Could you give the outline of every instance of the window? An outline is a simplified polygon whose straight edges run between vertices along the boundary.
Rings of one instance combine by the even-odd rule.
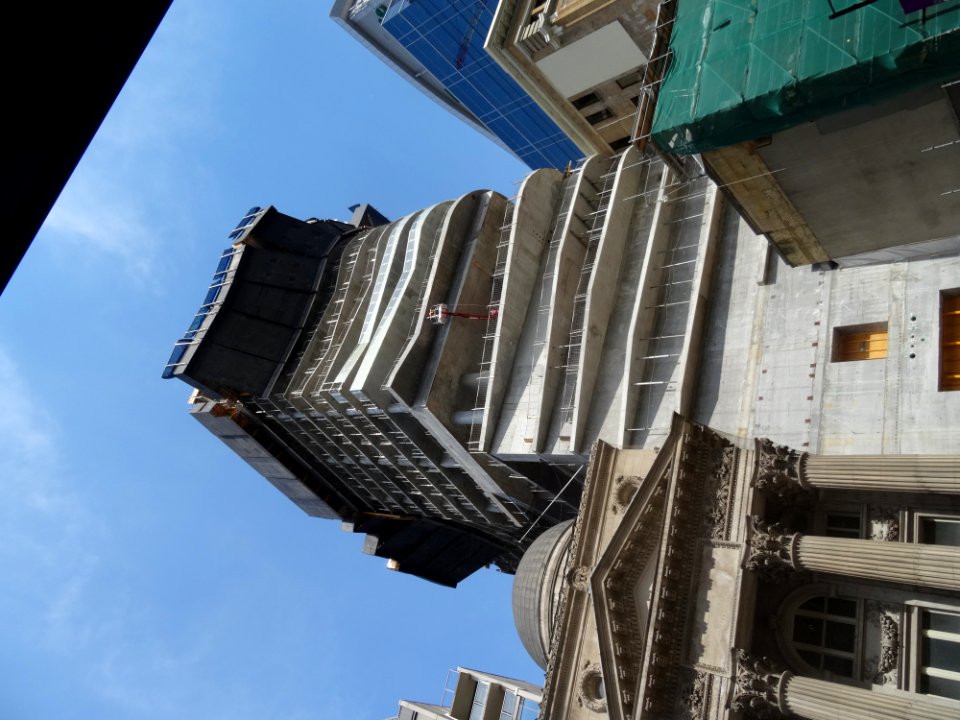
[[[834,328],[832,361],[837,362],[882,359],[887,357],[888,343],[887,322]]]
[[[519,720],[537,720],[539,713],[539,703],[529,699],[521,698],[518,710],[518,716]]]
[[[485,682],[478,682],[475,691],[470,714],[468,720],[481,720],[483,716],[487,698],[489,691],[489,683]]]
[[[517,694],[511,690],[505,690],[500,716],[500,720],[513,720],[516,712],[517,698]]]
[[[918,688],[920,692],[960,700],[960,614],[930,610],[922,610],[920,620],[921,628],[920,632],[921,638]]]
[[[641,70],[638,67],[637,69],[623,75],[616,79],[616,83],[621,89],[625,89],[640,82],[642,78]]]
[[[624,149],[630,145],[631,139],[629,135],[623,137],[613,141],[609,143],[611,148],[614,152],[618,152]]]
[[[861,517],[860,513],[850,512],[827,512],[825,522],[824,535],[831,537],[842,537],[858,539],[862,537],[861,526]]]
[[[859,605],[857,600],[849,598],[817,596],[804,602],[794,613],[791,641],[798,656],[808,665],[815,670],[835,676],[854,678],[859,620]]]
[[[960,290],[955,290],[941,294],[941,344],[940,367],[940,391],[953,391],[960,390]]]
[[[589,92],[570,101],[577,110],[581,110],[600,101],[600,97],[594,92]]]
[[[519,695],[517,691],[505,689],[501,712],[500,711],[499,720],[536,720],[539,712],[539,703]]]
[[[613,117],[613,113],[608,109],[604,107],[598,111],[586,116],[585,118],[590,124],[594,125],[607,119]]]
[[[931,517],[919,516],[919,542],[925,544],[960,546],[960,518],[952,517]]]

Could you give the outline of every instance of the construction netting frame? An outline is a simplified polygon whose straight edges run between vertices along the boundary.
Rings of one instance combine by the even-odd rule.
[[[960,0],[942,3],[923,13],[904,14],[898,0],[881,0],[831,20],[828,0],[679,0],[670,45],[673,60],[660,89],[651,137],[661,150],[679,155],[709,151],[773,133],[848,108],[877,102],[905,90],[960,77]],[[834,5],[853,4],[853,0],[834,0]]]

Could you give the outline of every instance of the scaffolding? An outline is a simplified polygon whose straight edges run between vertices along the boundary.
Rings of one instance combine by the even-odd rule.
[[[493,371],[493,354],[499,328],[500,318],[499,313],[487,319],[482,340],[482,347],[475,400],[471,419],[468,446],[469,452],[479,452],[481,443],[482,418],[486,408],[489,382]],[[500,307],[505,273],[509,252],[517,197],[507,200],[503,221],[500,227],[500,236],[498,242],[496,259],[492,277],[490,300],[487,307],[488,311]]]
[[[564,376],[560,404],[560,439],[570,441],[570,429],[575,409],[581,350],[584,339],[584,328],[588,290],[596,259],[617,172],[618,157],[604,162],[606,166],[600,177],[601,183],[599,188],[583,178],[595,194],[587,201],[592,210],[584,217],[579,219],[584,226],[589,228],[584,239],[586,247],[574,300],[574,306],[563,365]]]
[[[661,201],[671,205],[671,216],[663,222],[662,229],[666,236],[663,246],[655,250],[647,280],[644,304],[639,311],[650,313],[650,336],[638,338],[643,344],[643,354],[639,356],[639,371],[633,384],[636,401],[631,426],[626,428],[626,445],[642,448],[649,437],[669,435],[672,413],[678,409],[679,369],[686,336],[687,319],[691,311],[700,245],[703,241],[701,229],[705,200],[703,193],[689,191],[706,183],[706,178],[698,181],[669,185]]]

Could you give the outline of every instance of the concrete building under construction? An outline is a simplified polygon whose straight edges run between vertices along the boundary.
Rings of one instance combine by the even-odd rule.
[[[537,170],[523,180],[515,198],[481,190],[387,223],[372,211],[350,223],[295,220],[271,208],[252,210],[233,232],[201,310],[172,355],[164,376],[179,377],[196,388],[191,410],[197,418],[310,515],[341,519],[351,530],[367,534],[366,551],[389,559],[391,567],[450,585],[489,562],[512,572],[525,547],[544,529],[577,513],[584,464],[597,440],[622,448],[657,448],[668,435],[675,413],[740,437],[764,437],[809,452],[920,453],[955,449],[960,397],[956,392],[960,258],[932,258],[835,270],[826,265],[792,269],[726,202],[707,176],[684,178],[632,147],[618,157],[592,156],[572,171]]]

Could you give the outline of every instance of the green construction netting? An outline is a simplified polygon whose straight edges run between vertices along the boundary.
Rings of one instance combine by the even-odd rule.
[[[679,154],[701,152],[764,136],[833,112],[881,100],[907,89],[960,76],[960,0],[942,3],[928,10],[925,20],[918,11],[905,16],[897,0],[883,0],[831,20],[828,0],[679,0],[670,45],[674,57],[659,94],[653,126],[653,140],[661,149]],[[853,0],[833,0],[839,10]]]

